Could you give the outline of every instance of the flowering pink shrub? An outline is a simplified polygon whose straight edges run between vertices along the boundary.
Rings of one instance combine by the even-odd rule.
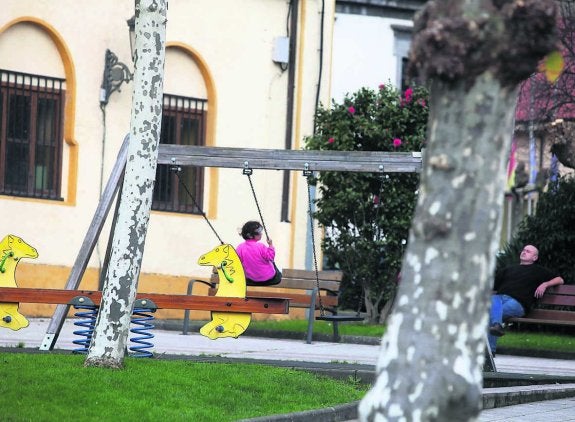
[[[351,309],[356,308],[360,296],[369,291],[374,293],[369,297],[363,298],[371,303],[374,309],[382,306],[381,295],[396,290],[397,278],[408,237],[408,233],[416,202],[419,173],[390,173],[380,174],[319,171],[314,181],[320,193],[315,203],[317,207],[314,216],[327,233],[321,244],[325,257],[330,264],[346,270],[342,288],[348,292],[342,302]],[[425,105],[428,98],[426,88],[416,86],[400,93],[392,84],[381,84],[377,90],[363,89],[348,96],[341,102],[317,110],[315,134],[305,139],[305,148],[309,150],[352,151],[386,151],[391,152],[420,151],[425,143],[427,121],[429,110]]]
[[[404,94],[405,102],[409,103],[412,101],[413,93],[413,89],[411,88],[407,88]]]

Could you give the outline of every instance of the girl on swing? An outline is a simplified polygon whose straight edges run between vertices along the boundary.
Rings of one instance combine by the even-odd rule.
[[[276,285],[280,283],[282,274],[274,263],[275,251],[272,240],[268,238],[266,239],[268,247],[259,241],[262,239],[263,226],[257,221],[248,221],[242,226],[241,235],[244,241],[237,246],[236,251],[242,263],[246,277],[246,284],[249,286],[265,286]]]

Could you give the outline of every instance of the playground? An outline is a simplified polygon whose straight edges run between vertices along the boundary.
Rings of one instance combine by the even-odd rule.
[[[121,404],[139,410],[150,408],[163,397],[172,408],[188,412],[191,407],[206,408],[205,420],[234,420],[274,414],[302,411],[312,420],[330,411],[349,419],[355,418],[355,397],[359,399],[366,384],[372,381],[379,345],[320,342],[308,344],[301,340],[259,338],[244,335],[237,339],[230,338],[213,341],[198,334],[183,335],[178,330],[156,330],[155,348],[156,359],[127,359],[126,364],[128,371],[105,371],[95,368],[100,377],[105,375],[108,389],[116,384],[123,385],[116,377],[133,376],[137,378],[128,388],[133,405]],[[75,347],[72,321],[66,321],[62,328],[56,350],[49,354],[38,354],[37,350],[48,325],[48,319],[31,319],[29,327],[20,331],[0,330],[0,344],[3,361],[17,368],[23,360],[39,357],[52,358],[64,358],[69,371],[75,371],[78,377],[68,377],[64,383],[74,394],[74,406],[63,407],[59,394],[42,401],[46,408],[59,413],[61,420],[88,420],[97,413],[97,400],[92,394],[100,388],[90,386],[85,370],[82,366],[84,356],[74,356],[70,353]],[[274,384],[271,392],[252,401],[254,384],[237,385],[245,393],[244,398],[234,395],[234,413],[229,413],[228,402],[223,398],[214,401],[213,397],[199,406],[191,406],[202,398],[195,389],[207,389],[213,395],[216,391],[213,383],[194,386],[192,381],[202,384],[193,377],[205,370],[217,372],[209,376],[223,378],[230,374],[227,369],[205,363],[233,363],[237,374],[240,370],[244,379],[254,365],[245,367],[246,363],[267,365],[263,370],[266,377],[256,379],[261,383],[273,382],[278,368],[300,369],[317,374],[326,374],[344,381],[343,386],[333,387],[331,379],[304,378],[306,383],[314,383],[318,401],[310,402],[307,398],[294,407],[283,398],[288,390],[302,388],[293,372],[280,372],[281,388]],[[575,382],[575,362],[571,360],[534,358],[498,354],[496,360],[499,371],[508,377],[513,376],[534,379]],[[502,406],[519,397],[529,402],[553,398],[564,397],[565,392],[573,394],[575,386],[566,384],[485,389],[485,399],[497,397],[497,406]],[[47,394],[62,386],[62,380],[54,369],[50,369],[49,375],[43,377],[40,383]],[[22,378],[15,377],[13,387],[5,380],[4,391],[21,391],[24,384]],[[173,391],[170,386],[180,383],[178,396],[164,398],[164,390]],[[228,389],[238,378],[226,378],[225,395],[230,395]],[[17,404],[3,403],[10,397],[3,395],[2,408],[7,409]],[[184,420],[187,414],[174,415],[173,420]],[[89,403],[82,405],[82,397],[90,398]],[[212,416],[227,415],[216,419],[209,419],[210,411]],[[292,397],[294,401],[302,399],[300,394]],[[200,366],[193,366],[190,361],[201,362]],[[271,408],[261,408],[266,401]],[[172,369],[175,373],[174,378],[170,378]],[[78,410],[81,405],[89,409]],[[162,369],[157,373],[157,364]],[[343,390],[343,397],[337,392]]]

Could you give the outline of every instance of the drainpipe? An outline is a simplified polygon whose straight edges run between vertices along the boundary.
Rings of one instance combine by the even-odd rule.
[[[286,123],[285,144],[285,150],[292,150],[293,125],[294,111],[294,99],[295,85],[297,38],[298,34],[298,22],[299,0],[291,0],[291,7],[290,35],[289,46],[288,82],[287,99]],[[285,170],[283,176],[281,215],[281,222],[289,222],[289,204],[290,182],[290,174],[289,170]]]

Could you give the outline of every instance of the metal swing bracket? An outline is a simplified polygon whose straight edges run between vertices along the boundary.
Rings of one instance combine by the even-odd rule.
[[[243,174],[248,176],[252,175],[253,171],[249,166],[249,162],[248,161],[244,161]]]
[[[142,298],[144,299],[137,299],[134,304],[134,309],[145,309],[154,312],[158,309],[158,307],[152,300],[147,298]]]
[[[309,169],[309,163],[305,163],[304,165],[303,176],[307,178],[313,176],[313,171]]]
[[[182,171],[182,168],[179,166],[175,165],[176,160],[173,156],[171,159],[172,164],[170,167],[170,171],[175,172],[173,173],[178,173]]]

